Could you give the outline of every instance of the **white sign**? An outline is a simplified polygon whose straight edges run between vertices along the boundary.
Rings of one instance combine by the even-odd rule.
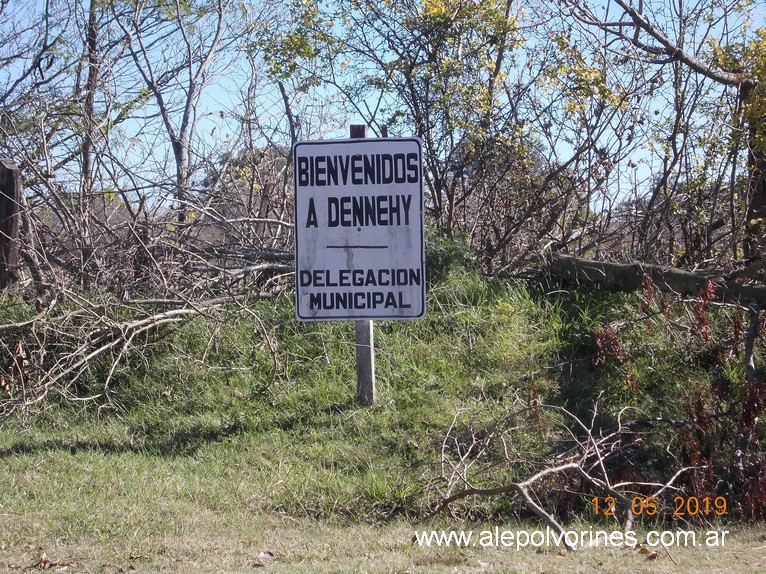
[[[425,315],[425,283],[422,162],[421,143],[417,137],[298,142],[294,147],[296,268],[296,316],[301,321],[387,319],[415,319]]]

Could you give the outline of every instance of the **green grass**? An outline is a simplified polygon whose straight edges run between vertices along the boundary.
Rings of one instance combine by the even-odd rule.
[[[455,514],[422,522],[444,488],[442,453],[458,456],[460,446],[502,430],[511,441],[504,452],[496,440],[469,471],[473,483],[490,487],[531,476],[535,461],[565,436],[555,417],[513,414],[531,401],[556,404],[586,415],[598,397],[605,427],[626,404],[643,413],[683,414],[691,388],[709,386],[711,371],[698,357],[685,358],[683,345],[674,345],[670,331],[649,337],[636,329],[622,335],[631,362],[595,366],[594,333],[608,322],[637,315],[634,297],[486,282],[468,271],[452,270],[430,289],[428,317],[420,321],[376,323],[378,403],[369,410],[356,405],[353,329],[350,323],[299,324],[294,320],[291,298],[259,302],[246,313],[235,307],[150,335],[143,353],[131,356],[112,382],[109,393],[99,401],[79,403],[53,399],[0,425],[0,571],[46,566],[41,556],[71,572],[245,572],[264,564],[269,572],[526,572],[655,571],[642,554],[590,549],[581,557],[500,550],[415,548],[411,539],[414,528],[477,528],[480,523],[536,527],[517,499],[506,497],[472,499],[455,506]],[[746,572],[764,568],[762,529],[740,530],[731,552],[677,550],[679,565],[707,561],[711,572]],[[569,519],[587,522],[587,492],[572,509],[556,508]],[[754,569],[727,570],[726,560],[745,555]],[[555,504],[560,494],[553,482],[539,492],[543,500]],[[630,367],[642,383],[639,389],[625,387],[625,373]],[[525,463],[506,464],[507,449],[527,456]],[[668,571],[682,571],[665,555],[657,560]],[[646,462],[654,473],[667,470],[657,461]]]

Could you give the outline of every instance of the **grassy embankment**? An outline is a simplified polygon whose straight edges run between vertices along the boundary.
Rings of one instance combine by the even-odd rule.
[[[766,571],[764,529],[732,526],[725,518],[701,527],[731,529],[726,548],[671,548],[654,556],[629,549],[591,549],[565,556],[555,550],[419,548],[411,541],[414,529],[538,528],[516,498],[508,496],[468,500],[456,506],[456,515],[424,520],[444,485],[443,446],[449,429],[477,436],[532,401],[555,404],[586,417],[598,396],[600,425],[609,426],[625,406],[634,415],[684,416],[695,398],[710,402],[712,370],[704,360],[705,344],[694,354],[657,315],[648,336],[645,322],[620,337],[628,362],[606,355],[607,365],[593,365],[598,353],[593,334],[606,323],[637,316],[636,298],[528,286],[489,284],[470,273],[457,272],[431,288],[428,315],[423,321],[379,323],[376,327],[378,405],[364,410],[354,403],[353,327],[349,323],[297,324],[292,317],[292,302],[287,298],[256,304],[253,313],[197,319],[152,335],[144,354],[135,356],[115,380],[107,400],[81,404],[46,402],[39,410],[0,424],[0,572],[47,568],[71,572],[245,572],[261,566],[276,572],[633,572],[755,572]],[[535,424],[513,430],[514,453],[527,453],[519,464],[500,464],[496,448],[471,468],[472,481],[488,487],[528,477],[561,437],[560,419],[533,412]],[[585,495],[552,510],[574,528],[620,529],[618,523],[593,516]],[[541,484],[540,499],[558,505],[561,483]],[[716,367],[716,376],[741,379],[741,367],[735,361]],[[646,477],[661,476],[664,462],[645,460]],[[723,326],[734,311],[723,311]]]

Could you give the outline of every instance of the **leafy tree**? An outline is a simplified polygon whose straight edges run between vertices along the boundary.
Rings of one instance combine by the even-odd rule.
[[[474,248],[491,268],[508,270],[547,242],[559,242],[572,233],[565,213],[581,211],[588,199],[573,169],[581,162],[587,163],[587,145],[560,147],[565,130],[551,129],[550,112],[558,104],[542,84],[544,77],[553,77],[554,53],[539,40],[547,35],[538,18],[515,0],[370,2],[353,0],[335,3],[332,10],[313,15],[314,29],[333,29],[331,40],[317,32],[312,36],[325,46],[317,52],[326,64],[313,70],[302,69],[336,90],[352,114],[360,116],[379,134],[416,134],[423,140],[426,162],[427,214],[432,225],[447,238],[468,233]]]
[[[639,231],[641,242],[650,246],[662,221],[670,222],[676,205],[689,202],[690,194],[710,194],[711,210],[717,213],[724,204],[728,210],[725,229],[718,217],[709,217],[704,225],[702,256],[737,258],[741,252],[748,259],[760,258],[764,242],[766,207],[766,149],[764,145],[764,63],[765,31],[752,26],[751,2],[697,2],[688,4],[643,0],[638,3],[614,0],[595,7],[579,1],[566,2],[568,13],[587,29],[599,31],[593,38],[601,45],[608,46],[613,58],[638,65],[642,76],[649,79],[650,94],[656,103],[653,113],[658,119],[655,140],[646,143],[661,161],[661,173],[650,190],[647,206]],[[744,194],[740,181],[747,180]],[[679,180],[685,181],[683,186],[674,185]],[[714,249],[716,242],[725,244]],[[737,242],[742,239],[742,252]]]

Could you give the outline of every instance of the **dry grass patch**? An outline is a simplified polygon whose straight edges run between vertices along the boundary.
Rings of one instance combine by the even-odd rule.
[[[629,548],[586,548],[573,553],[562,552],[555,548],[541,550],[523,549],[418,547],[413,540],[414,526],[403,521],[376,527],[359,524],[329,524],[306,519],[297,520],[273,514],[219,513],[208,511],[184,519],[174,528],[147,529],[109,540],[86,537],[65,541],[34,535],[46,517],[1,515],[0,524],[3,533],[16,532],[13,538],[4,533],[0,539],[0,570],[11,572],[44,570],[77,573],[137,572],[240,573],[256,571],[279,573],[477,573],[540,574],[568,573],[659,574],[705,572],[709,574],[754,574],[766,571],[766,529],[762,526],[732,530],[723,548],[658,548],[656,555]]]

